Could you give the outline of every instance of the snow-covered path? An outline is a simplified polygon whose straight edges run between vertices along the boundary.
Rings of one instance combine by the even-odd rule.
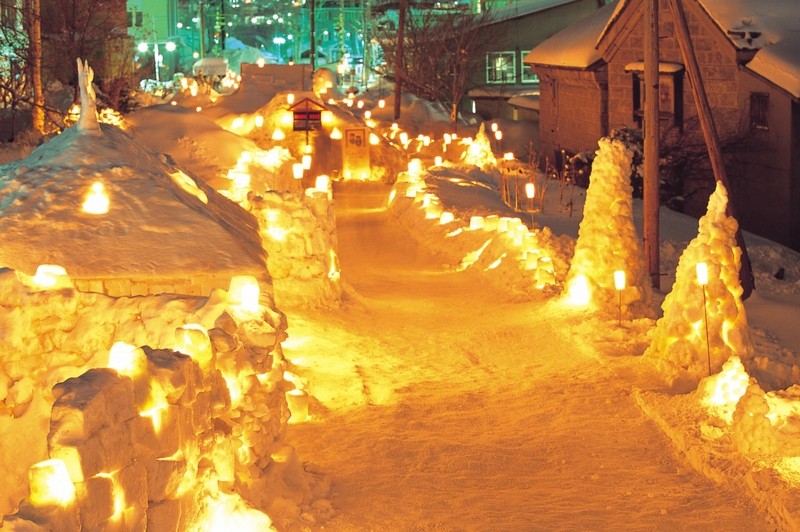
[[[572,315],[556,303],[514,301],[466,273],[450,272],[389,222],[381,208],[389,189],[380,185],[349,185],[336,188],[337,221],[343,278],[348,286],[345,309],[331,312],[286,310],[290,321],[286,355],[297,363],[296,372],[307,378],[312,396],[312,422],[289,426],[288,440],[303,461],[313,462],[332,479],[331,500],[338,514],[323,526],[328,530],[689,530],[774,530],[734,486],[717,486],[683,464],[659,429],[642,415],[631,396],[631,384],[617,376],[593,352],[570,335]]]

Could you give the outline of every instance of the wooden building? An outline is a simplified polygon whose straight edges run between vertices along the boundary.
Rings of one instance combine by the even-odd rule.
[[[796,0],[683,0],[691,37],[725,156],[732,187],[731,191],[743,228],[800,250],[800,31],[800,12]],[[563,149],[569,152],[594,151],[598,138],[619,127],[640,128],[643,97],[643,0],[618,0],[535,47],[524,60],[540,77],[540,119],[541,153],[551,156]],[[662,154],[678,158],[703,144],[694,101],[674,31],[674,19],[667,0],[659,0],[659,93]],[[692,163],[682,184],[686,212],[701,213],[714,184],[711,170],[695,172],[706,167],[708,160],[685,158]]]

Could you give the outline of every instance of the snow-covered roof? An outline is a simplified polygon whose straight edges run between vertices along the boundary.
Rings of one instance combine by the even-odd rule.
[[[600,55],[595,47],[599,35],[605,26],[617,2],[607,5],[557,33],[534,48],[525,56],[523,63],[529,64],[570,68],[587,68],[601,59]]]
[[[534,110],[538,110],[540,102],[540,97],[537,93],[537,95],[528,95],[516,96],[509,99],[508,103],[515,107]]]
[[[0,265],[32,275],[39,264],[55,264],[64,267],[69,275],[76,278],[188,278],[201,274],[257,274],[266,278],[266,255],[261,245],[255,218],[201,181],[196,181],[115,127],[103,125],[100,131],[90,135],[74,126],[38,148],[27,158],[0,168]],[[86,195],[99,180],[109,197],[109,208],[106,214],[91,214],[81,211]]]
[[[545,10],[576,2],[577,0],[512,0],[506,5],[498,8],[496,4],[491,6],[490,11],[491,22],[497,22],[512,19]]]
[[[696,0],[714,22],[738,49],[752,49],[758,51],[746,67],[774,83],[796,97],[800,97],[800,3],[796,0]],[[568,27],[536,47],[525,57],[524,62],[530,64],[571,68],[587,68],[600,58],[595,47],[631,0],[620,0],[602,8],[596,12]]]

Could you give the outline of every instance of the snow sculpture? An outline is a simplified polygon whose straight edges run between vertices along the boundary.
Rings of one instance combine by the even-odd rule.
[[[633,222],[632,207],[632,188],[630,182],[630,171],[633,154],[621,141],[602,137],[592,168],[592,180],[587,190],[583,216],[573,258],[567,278],[567,287],[570,302],[580,305],[591,304],[595,309],[606,312],[615,316],[652,315],[650,280],[646,270],[643,251]],[[619,292],[615,288],[615,271],[624,271],[628,286]]]
[[[485,123],[482,123],[476,136],[468,146],[462,157],[465,164],[478,166],[483,172],[488,169],[497,167],[497,161],[492,151],[490,140],[485,131]]]
[[[677,268],[675,283],[662,304],[664,315],[657,323],[652,343],[645,353],[671,385],[682,384],[696,386],[702,378],[708,376],[710,363],[712,373],[717,372],[730,357],[739,356],[744,365],[752,355],[745,310],[741,298],[743,292],[739,279],[741,251],[736,244],[735,236],[738,225],[735,219],[727,215],[728,194],[722,183],[717,183],[716,190],[710,197],[707,212],[699,221],[698,236],[691,241],[681,256]],[[709,281],[706,287],[706,305],[704,310],[703,288],[697,283],[696,264],[706,262],[709,270]],[[706,325],[708,332],[708,346],[706,342]]]
[[[100,133],[100,128],[97,114],[96,103],[96,95],[92,86],[94,74],[88,62],[84,63],[77,57],[78,76],[81,104],[81,112],[77,127],[80,131]]]

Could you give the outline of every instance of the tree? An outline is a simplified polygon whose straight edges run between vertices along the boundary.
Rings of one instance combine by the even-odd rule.
[[[484,68],[484,52],[494,37],[491,24],[491,14],[487,11],[477,14],[464,11],[414,7],[406,18],[404,31],[395,30],[391,25],[384,25],[378,35],[386,57],[396,57],[398,47],[402,48],[402,60],[390,66],[389,76],[397,82],[401,82],[406,90],[423,99],[439,102],[449,110],[453,126],[457,127],[458,107],[470,88],[470,81],[476,73]],[[401,44],[394,36],[402,33],[404,37]]]

